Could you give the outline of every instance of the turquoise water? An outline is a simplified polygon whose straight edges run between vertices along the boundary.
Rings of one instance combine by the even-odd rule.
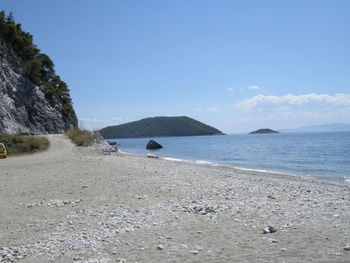
[[[145,147],[150,138],[124,139],[108,140],[118,142],[118,148],[123,151],[136,154],[143,154],[150,153],[166,157],[188,160],[196,162],[218,164],[251,169],[264,170],[304,176],[311,176],[319,180],[350,184],[350,132],[327,132],[322,133],[299,133],[243,135],[206,136],[184,137],[174,137],[152,138],[161,144],[165,148],[154,151],[147,151]]]

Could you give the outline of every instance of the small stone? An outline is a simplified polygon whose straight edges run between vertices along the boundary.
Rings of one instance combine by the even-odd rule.
[[[88,185],[84,185],[80,186],[83,188],[88,188]]]
[[[200,213],[203,209],[202,207],[198,206],[194,206],[193,208],[196,213]]]
[[[270,199],[276,199],[274,196],[270,195],[266,196]]]
[[[285,248],[281,248],[281,251],[287,251],[287,249]]]
[[[350,251],[350,245],[346,245],[343,249],[346,251]]]
[[[270,232],[268,227],[267,227],[263,229],[263,234],[271,233]]]
[[[190,251],[188,252],[194,255],[198,254],[200,252],[197,250],[192,250],[194,251]]]
[[[159,250],[163,250],[164,248],[164,246],[162,245],[158,245],[157,248]]]
[[[208,213],[214,213],[215,211],[214,207],[212,206],[207,206],[209,207],[205,208],[205,211]]]
[[[263,234],[272,233],[276,232],[277,231],[273,226],[269,226],[263,229]]]
[[[277,231],[273,226],[268,226],[268,228],[271,234],[272,233],[273,233]]]
[[[119,263],[124,263],[127,261],[125,259],[121,258],[117,258],[116,262]]]

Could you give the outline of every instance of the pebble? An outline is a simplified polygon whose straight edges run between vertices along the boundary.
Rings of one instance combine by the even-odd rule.
[[[279,241],[275,239],[267,239],[272,243],[278,243]]]
[[[159,250],[163,250],[164,248],[164,246],[162,245],[158,245],[157,248]]]
[[[350,251],[350,245],[346,245],[346,247],[345,245],[343,249],[346,251]]]
[[[197,250],[192,250],[194,251],[190,251],[188,252],[194,255],[198,254],[200,252]]]
[[[263,229],[263,234],[272,233],[276,232],[277,231],[273,226],[269,226]]]

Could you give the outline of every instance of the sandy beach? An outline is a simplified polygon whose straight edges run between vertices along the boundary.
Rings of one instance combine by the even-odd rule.
[[[95,147],[77,148],[63,135],[48,135],[52,146],[45,152],[0,160],[0,262],[79,262],[83,263],[136,262],[350,262],[350,187],[316,182],[301,177],[240,170],[232,168],[193,164],[117,153],[105,155],[97,151]],[[264,229],[271,225],[277,232],[264,234]]]

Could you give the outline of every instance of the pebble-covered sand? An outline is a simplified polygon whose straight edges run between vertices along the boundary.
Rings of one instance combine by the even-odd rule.
[[[350,187],[317,182],[298,177],[239,170],[231,168],[209,166],[115,153],[105,155],[100,147],[79,148],[74,146],[62,135],[50,135],[51,147],[47,152],[0,160],[0,262],[59,262],[102,263],[117,262],[350,262]]]

